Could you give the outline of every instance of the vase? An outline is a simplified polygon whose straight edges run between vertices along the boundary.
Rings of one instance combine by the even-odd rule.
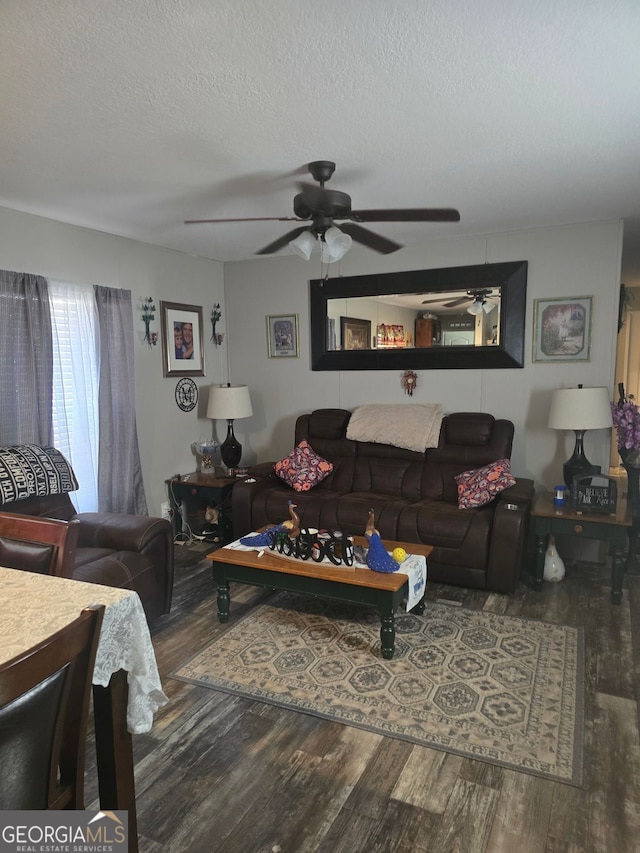
[[[627,500],[631,508],[632,516],[637,518],[640,514],[640,468],[628,464],[623,461],[623,466],[627,474]]]
[[[549,539],[546,551],[544,564],[543,577],[545,581],[558,582],[564,578],[565,574],[565,567],[564,562],[558,553],[555,543],[555,539],[552,534]]]

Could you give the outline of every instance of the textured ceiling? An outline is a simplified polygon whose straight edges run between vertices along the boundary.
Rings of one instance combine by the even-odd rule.
[[[352,194],[354,208],[453,206],[461,211],[460,224],[376,224],[374,230],[400,242],[616,218],[640,222],[640,3],[633,0],[355,0],[97,0],[0,0],[0,75],[2,114],[0,141],[0,205],[223,261],[246,259],[293,226],[285,221],[184,226],[184,218],[290,216],[295,186],[310,159],[336,160],[338,168],[329,186]]]

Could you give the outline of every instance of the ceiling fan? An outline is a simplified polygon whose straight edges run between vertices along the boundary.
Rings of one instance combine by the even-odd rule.
[[[456,222],[460,220],[460,212],[451,208],[435,208],[352,210],[350,196],[344,192],[325,188],[325,184],[335,172],[335,162],[321,160],[309,163],[307,168],[313,178],[319,185],[299,183],[300,192],[295,196],[293,206],[295,217],[256,217],[221,219],[187,220],[184,224],[216,223],[250,221],[293,221],[310,223],[294,229],[261,249],[255,254],[271,254],[291,243],[298,254],[308,259],[315,242],[319,240],[328,247],[329,260],[337,260],[345,254],[351,244],[352,239],[380,253],[387,254],[402,248],[400,244],[362,227],[359,223],[372,222]],[[339,229],[334,225],[335,221],[341,221]]]
[[[439,303],[446,308],[452,308],[460,306],[467,302],[471,303],[466,310],[470,313],[477,314],[484,310],[487,314],[499,302],[500,294],[499,288],[495,294],[492,288],[486,289],[481,289],[467,290],[465,295],[444,302],[442,297],[435,299],[430,299],[422,301],[423,305]]]

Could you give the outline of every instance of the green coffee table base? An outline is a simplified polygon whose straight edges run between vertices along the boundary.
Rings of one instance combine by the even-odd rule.
[[[213,578],[217,585],[218,595],[217,601],[219,621],[223,623],[228,622],[230,609],[230,582],[245,583],[258,586],[334,599],[377,608],[381,617],[381,650],[383,659],[392,659],[395,649],[395,624],[394,613],[408,592],[408,580],[396,590],[388,590],[344,583],[322,578],[297,575],[220,562],[215,562],[212,566]],[[420,615],[425,611],[424,597],[412,611]]]

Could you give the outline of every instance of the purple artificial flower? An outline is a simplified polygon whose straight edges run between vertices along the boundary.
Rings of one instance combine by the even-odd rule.
[[[613,424],[616,430],[617,438],[617,447],[620,454],[623,458],[629,454],[624,451],[633,451],[640,452],[640,410],[635,402],[627,399],[620,403],[611,403],[611,409]]]

